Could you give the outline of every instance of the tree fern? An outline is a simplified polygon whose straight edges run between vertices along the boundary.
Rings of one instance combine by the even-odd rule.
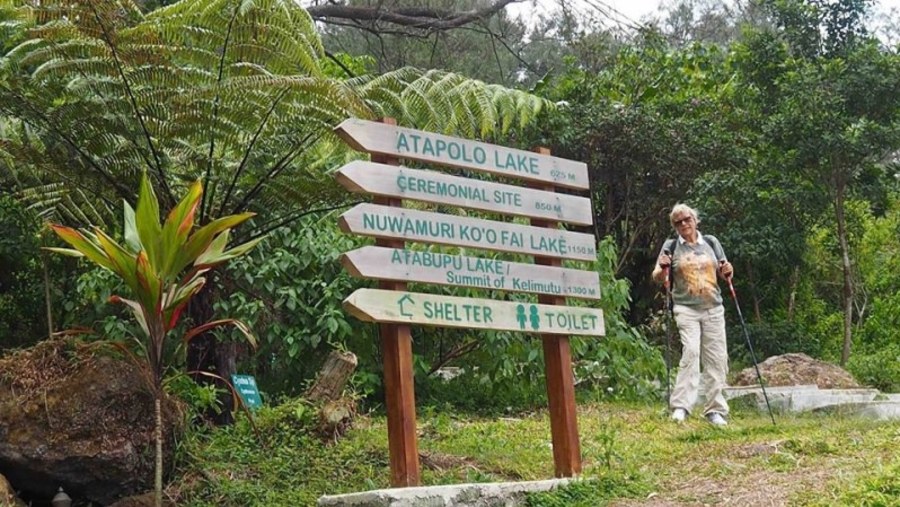
[[[441,71],[407,68],[381,75],[339,80],[323,72],[324,49],[311,17],[293,0],[183,0],[143,16],[133,3],[121,0],[86,0],[82,2],[0,0],[0,31],[11,34],[0,58],[0,117],[15,118],[29,126],[34,143],[15,137],[4,140],[4,151],[27,163],[35,187],[20,194],[32,205],[72,222],[107,220],[106,203],[132,198],[140,175],[146,169],[164,201],[173,199],[188,182],[201,177],[207,190],[202,207],[202,223],[222,214],[255,210],[262,214],[252,227],[284,223],[301,210],[332,206],[353,198],[334,185],[330,165],[355,157],[332,133],[333,127],[347,117],[395,116],[402,125],[457,135],[481,137],[526,123],[547,103],[531,95]],[[93,212],[72,213],[71,207],[86,204],[86,198],[102,204]]]

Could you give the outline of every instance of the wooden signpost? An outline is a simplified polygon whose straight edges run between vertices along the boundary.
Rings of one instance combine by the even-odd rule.
[[[529,181],[548,182],[560,187],[580,189],[589,189],[587,167],[584,163],[532,152],[499,146],[381,123],[358,119],[347,119],[335,128],[336,133],[356,150],[397,159],[401,158],[475,170]]]
[[[599,273],[594,272],[513,262],[503,260],[420,251],[367,246],[343,254],[341,261],[347,271],[352,275],[359,278],[416,282],[553,295],[585,299],[600,299]]]
[[[343,214],[338,221],[343,231],[376,238],[376,246],[365,247],[343,254],[342,263],[353,276],[380,280],[378,289],[359,289],[344,301],[344,309],[361,320],[379,323],[382,346],[392,486],[418,486],[419,476],[410,324],[537,333],[541,336],[544,352],[556,476],[576,476],[581,470],[569,335],[602,336],[605,332],[603,313],[600,309],[566,306],[566,297],[594,300],[601,298],[598,273],[560,267],[563,259],[596,261],[596,243],[593,235],[560,230],[559,223],[590,225],[593,217],[589,199],[555,192],[557,188],[588,189],[587,167],[583,163],[550,156],[549,151],[530,152],[396,126],[392,118],[377,122],[348,118],[334,130],[354,148],[372,154],[372,162],[353,162],[338,170],[337,180],[352,192],[374,194],[374,204],[360,204]],[[538,294],[538,303],[455,297],[406,291],[406,282],[419,282]],[[473,218],[402,208],[402,200],[448,205],[529,218],[531,225]],[[406,241],[533,255],[536,264],[406,249]],[[530,188],[459,177],[437,172],[399,167],[401,158],[473,170],[529,182]]]
[[[571,307],[456,297],[441,295],[372,289],[358,289],[344,301],[344,308],[360,320],[372,322],[388,322],[479,329],[517,331],[550,334],[600,336],[604,335],[604,324],[602,311],[598,309],[578,307]]]
[[[397,239],[455,246],[470,247],[496,251],[591,261],[596,259],[596,249],[593,235],[566,231],[558,229],[551,229],[422,211],[363,203],[342,214],[339,220],[339,225],[343,231],[370,237]]]
[[[520,216],[551,219],[562,222],[583,225],[592,224],[592,213],[590,199],[582,197],[459,177],[433,171],[419,170],[361,161],[353,161],[339,169],[336,174],[339,183],[352,192],[413,200],[430,203],[445,204],[485,211]]]

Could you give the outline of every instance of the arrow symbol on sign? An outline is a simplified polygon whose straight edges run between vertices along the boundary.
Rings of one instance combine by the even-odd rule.
[[[400,307],[400,312],[401,316],[409,317],[413,317],[414,315],[405,311],[404,307],[404,303],[409,302],[410,305],[414,305],[415,303],[411,297],[407,293],[397,301]]]

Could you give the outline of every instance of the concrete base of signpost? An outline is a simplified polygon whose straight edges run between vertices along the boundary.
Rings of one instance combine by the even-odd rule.
[[[318,507],[513,507],[524,505],[526,494],[531,493],[549,491],[568,484],[573,479],[553,479],[540,481],[467,484],[387,489],[339,495],[332,495],[320,497],[317,503]]]

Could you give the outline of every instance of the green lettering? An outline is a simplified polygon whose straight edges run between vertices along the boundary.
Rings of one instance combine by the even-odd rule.
[[[441,232],[440,236],[442,236],[445,238],[453,238],[454,236],[453,231],[453,227],[451,223],[441,223]]]
[[[409,146],[405,134],[401,132],[398,136],[396,148],[397,152],[409,151]]]
[[[426,138],[424,140],[423,150],[422,148],[422,154],[429,154],[429,153],[433,156],[437,156],[435,153],[433,144],[431,140],[432,139]]]

